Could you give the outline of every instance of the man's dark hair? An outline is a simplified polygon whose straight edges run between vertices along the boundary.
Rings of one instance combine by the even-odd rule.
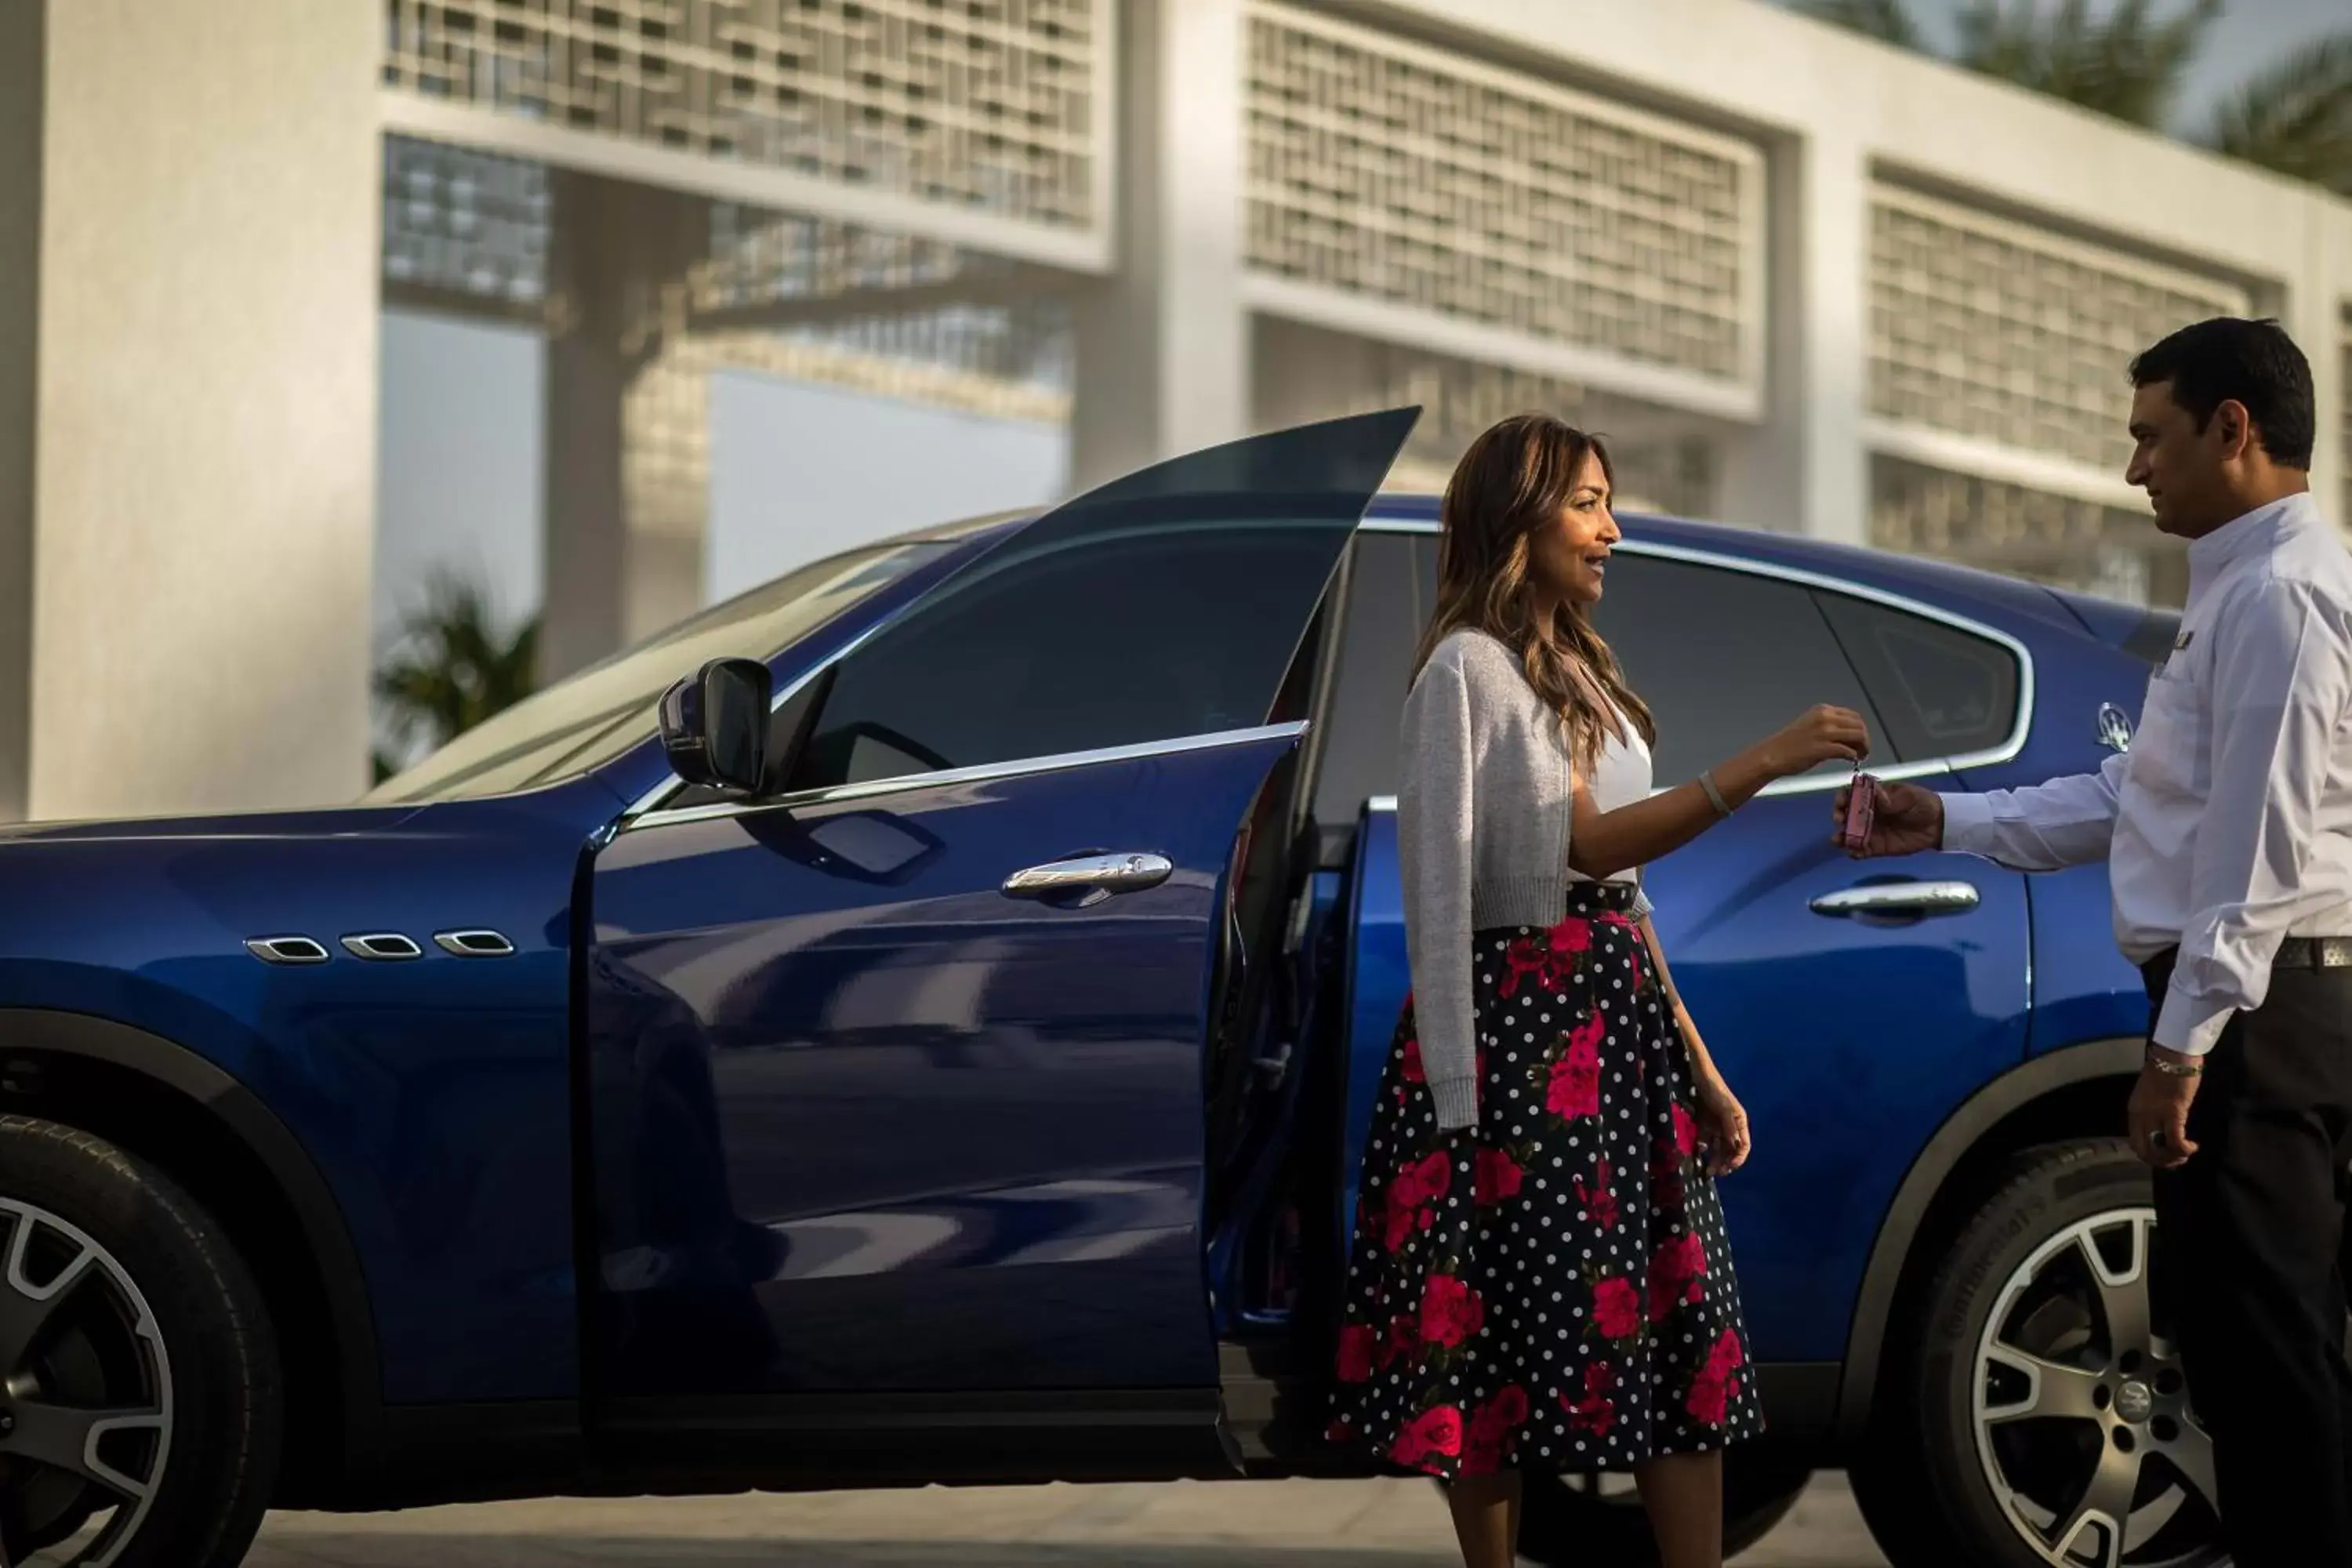
[[[2216,317],[2179,330],[2139,354],[2128,369],[2135,388],[2169,382],[2172,400],[2191,416],[2201,433],[2224,400],[2236,400],[2247,409],[2261,445],[2274,464],[2294,469],[2309,469],[2315,438],[2315,392],[2308,359],[2276,321]]]

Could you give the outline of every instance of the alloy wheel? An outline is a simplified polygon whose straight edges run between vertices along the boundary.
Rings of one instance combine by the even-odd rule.
[[[88,1530],[74,1563],[106,1568],[135,1535],[164,1472],[173,1437],[173,1390],[168,1357],[152,1310],[126,1268],[93,1237],[53,1212],[0,1196],[0,1568],[14,1568],[34,1552]]]
[[[2153,1326],[2147,1285],[2154,1210],[2137,1206],[2108,1210],[2072,1224],[2044,1242],[2011,1276],[1993,1306],[1975,1349],[1972,1381],[1975,1445],[1986,1483],[2021,1540],[2054,1568],[2204,1568],[2222,1563],[2210,1440],[2194,1413],[2177,1352]]]

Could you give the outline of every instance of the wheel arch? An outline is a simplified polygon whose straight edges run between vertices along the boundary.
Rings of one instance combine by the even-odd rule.
[[[204,1204],[254,1269],[278,1329],[289,1397],[287,1468],[278,1489],[280,1507],[328,1504],[374,1462],[384,1440],[380,1363],[373,1313],[360,1256],[326,1181],[299,1140],[252,1092],[211,1062],[167,1038],[104,1016],[38,1009],[0,1008],[0,1107],[76,1126],[155,1163]]]
[[[2125,1089],[2138,1071],[2145,1042],[2137,1036],[2088,1040],[2032,1058],[1979,1089],[1949,1116],[1916,1156],[1881,1221],[1856,1299],[1840,1383],[1834,1433],[1841,1448],[1866,1440],[1878,1380],[1898,1324],[1916,1319],[1906,1309],[1927,1287],[1937,1261],[1935,1243],[1949,1237],[1990,1192],[2011,1156],[2037,1144],[2074,1137],[2120,1135],[2125,1130]]]

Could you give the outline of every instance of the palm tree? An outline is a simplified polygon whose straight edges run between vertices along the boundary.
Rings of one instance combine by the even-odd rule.
[[[2345,196],[2352,196],[2352,29],[2308,44],[2242,86],[2217,111],[2210,135],[2211,144],[2223,153],[2319,184]]]
[[[2223,7],[2223,0],[2192,0],[2170,16],[2158,16],[2151,0],[2121,0],[2096,16],[2086,0],[1970,0],[1958,17],[1958,44],[1952,62],[2153,130],[2169,123],[2189,67]],[[2197,141],[2227,154],[2352,196],[2352,27],[2301,47],[2242,86]],[[1796,10],[1900,47],[1927,52],[1930,47],[1906,0],[1791,0]]]
[[[534,616],[510,632],[499,631],[485,592],[478,585],[444,572],[429,580],[423,604],[404,616],[394,648],[373,676],[373,688],[395,745],[405,750],[421,740],[435,748],[528,695],[533,690],[538,621]],[[379,782],[397,769],[392,754],[379,747],[373,761]]]
[[[1959,46],[1955,61],[1969,68],[2060,98],[2137,125],[2154,128],[2167,123],[2205,33],[2221,14],[2223,0],[2192,0],[2188,8],[2165,20],[2153,16],[2149,0],[2120,0],[2102,16],[2094,16],[2086,0],[2063,0],[2046,10],[2033,0],[1973,0],[1958,16]]]
[[[1795,8],[1805,14],[1898,47],[1924,51],[1927,46],[1915,18],[1904,0],[1800,0]]]

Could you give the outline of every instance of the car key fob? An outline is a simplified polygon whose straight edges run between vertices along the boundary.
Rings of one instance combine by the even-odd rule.
[[[1857,770],[1850,787],[1840,833],[1840,843],[1850,854],[1860,854],[1867,849],[1874,820],[1877,781],[1871,775]]]

